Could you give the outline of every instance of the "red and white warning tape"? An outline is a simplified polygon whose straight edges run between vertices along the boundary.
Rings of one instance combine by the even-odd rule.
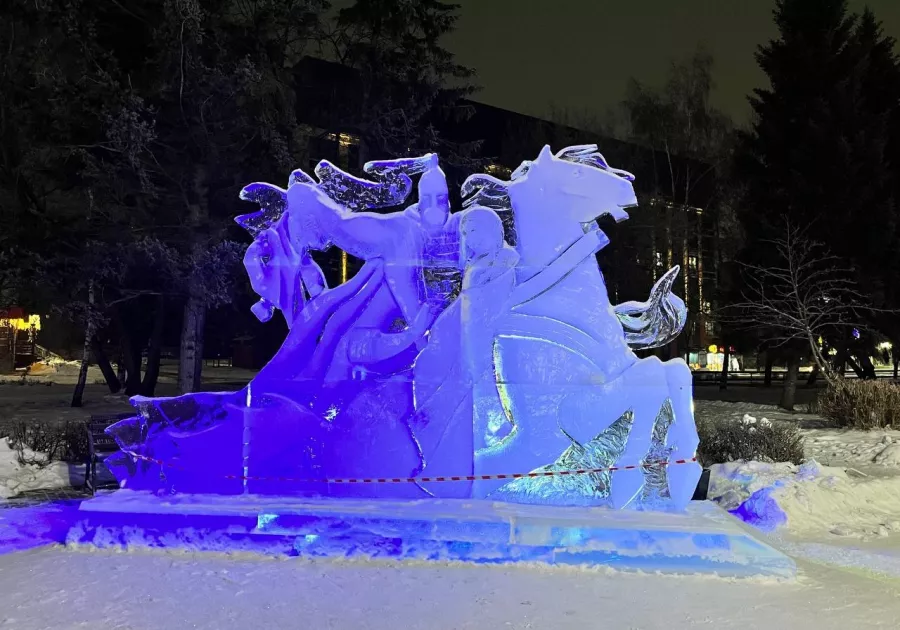
[[[598,468],[506,474],[417,477],[374,478],[309,478],[275,477],[240,475],[222,475],[224,479],[252,481],[272,481],[304,483],[364,484],[380,483],[384,484],[450,482],[514,479],[559,476],[565,476],[640,469],[643,470],[658,467],[666,467],[697,462],[697,457],[692,458],[636,465],[617,466]],[[129,453],[132,457],[157,464],[162,468],[161,473],[165,468],[186,469],[183,467],[167,463],[159,460],[134,453]]]

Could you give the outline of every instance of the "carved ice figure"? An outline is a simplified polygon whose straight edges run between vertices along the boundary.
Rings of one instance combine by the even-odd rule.
[[[174,398],[132,399],[141,415],[115,424],[108,431],[117,441],[124,452],[109,461],[110,468],[129,488],[165,488],[185,492],[221,492],[352,494],[359,496],[418,496],[422,492],[412,485],[393,488],[372,485],[358,491],[302,481],[326,477],[391,475],[408,477],[417,473],[422,463],[406,420],[412,409],[408,383],[400,381],[328,381],[326,375],[337,358],[337,349],[348,328],[363,315],[373,297],[383,286],[384,271],[379,261],[371,261],[347,283],[323,293],[303,308],[278,353],[246,388],[238,392],[218,394],[189,394]]]
[[[351,357],[355,362],[364,363],[393,352],[395,348],[406,348],[415,342],[422,346],[423,337],[436,318],[459,293],[461,281],[460,244],[460,213],[451,214],[446,178],[438,163],[436,154],[428,154],[419,162],[418,202],[397,215],[397,220],[409,223],[416,234],[415,253],[405,260],[394,257],[395,264],[404,267],[403,279],[416,283],[420,302],[416,314],[407,320],[405,330],[386,332],[373,331],[356,336],[351,343]]]
[[[671,399],[676,418],[669,431],[675,459],[692,459],[697,443],[690,401],[690,370],[682,360],[663,363],[655,358],[639,360],[631,351],[593,255],[577,256],[558,273],[551,270],[563,257],[586,247],[591,255],[600,247],[585,246],[596,230],[595,218],[608,213],[620,222],[628,217],[625,208],[637,204],[630,173],[611,168],[594,145],[566,148],[554,156],[546,146],[535,161],[523,163],[508,183],[489,176],[472,176],[462,188],[472,203],[488,203],[497,210],[512,209],[520,262],[517,270],[521,288],[532,282],[546,285],[534,297],[524,295],[510,305],[510,314],[497,327],[494,348],[497,383],[513,428],[506,438],[476,454],[476,476],[499,475],[508,470],[536,470],[551,463],[574,444],[587,445],[626,413],[633,414],[634,424],[617,464],[639,466],[650,448],[653,428],[662,406]],[[614,507],[624,507],[637,499],[645,483],[641,469],[614,471],[604,495]],[[669,478],[674,503],[683,505],[689,500],[701,472],[698,464],[676,466]],[[475,496],[490,496],[505,485],[504,479],[489,479],[475,483]],[[509,499],[507,487],[501,491]]]
[[[466,268],[458,298],[443,311],[429,332],[428,343],[416,358],[413,375],[416,411],[410,426],[423,454],[423,473],[429,477],[471,475],[473,452],[478,447],[479,429],[473,430],[473,387],[489,383],[495,395],[493,400],[483,401],[482,406],[492,403],[499,410],[499,399],[493,386],[494,381],[492,347],[494,321],[503,314],[515,281],[516,252],[505,243],[502,221],[491,209],[477,207],[461,212],[459,247]],[[468,496],[471,484],[457,483],[452,485],[437,483],[424,486],[438,496]]]
[[[244,258],[251,285],[261,298],[253,311],[264,322],[281,309],[291,330],[273,360],[240,392],[189,395],[168,399],[133,399],[140,414],[108,429],[124,451],[108,460],[113,471],[129,487],[195,492],[305,494],[340,496],[471,496],[536,502],[655,506],[661,500],[680,507],[690,498],[701,470],[696,463],[668,467],[671,460],[693,458],[697,443],[691,407],[690,373],[684,361],[639,360],[629,348],[649,348],[672,340],[684,324],[684,304],[670,292],[677,267],[655,284],[648,301],[611,306],[595,256],[609,241],[594,221],[602,213],[623,221],[636,201],[630,173],[611,168],[592,145],[565,148],[554,156],[548,147],[504,181],[484,175],[469,178],[462,189],[469,209],[451,214],[446,180],[434,155],[369,163],[363,168],[373,180],[354,177],[324,161],[315,168],[318,180],[295,170],[286,190],[263,182],[247,186],[241,195],[261,208],[236,220],[255,237]],[[361,270],[345,284],[330,289],[309,252],[335,246],[365,261]],[[489,476],[474,483],[328,484],[324,478],[458,477]],[[526,478],[508,484],[503,475],[527,472],[565,472],[574,468],[593,470],[588,474]],[[379,215],[368,210],[401,205],[412,190],[412,175],[418,175],[418,203],[402,211]],[[502,222],[496,212],[512,211],[515,250],[504,242]]]

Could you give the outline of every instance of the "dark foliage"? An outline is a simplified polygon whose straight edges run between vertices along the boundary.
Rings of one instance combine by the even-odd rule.
[[[781,422],[747,424],[732,420],[707,419],[698,419],[697,425],[700,441],[698,456],[703,467],[734,461],[791,462],[799,465],[804,459],[803,440],[796,424]]]

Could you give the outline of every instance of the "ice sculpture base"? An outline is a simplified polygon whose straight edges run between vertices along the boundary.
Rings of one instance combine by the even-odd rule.
[[[617,569],[693,574],[700,573],[739,577],[761,576],[794,577],[797,568],[790,558],[754,538],[748,528],[710,502],[693,502],[684,513],[616,511],[603,508],[526,505],[474,500],[428,500],[416,501],[320,500],[253,496],[177,495],[162,498],[146,493],[122,490],[82,503],[79,520],[69,533],[68,543],[87,543],[105,547],[159,547],[211,551],[247,551],[306,557],[348,557],[462,561],[480,563],[536,562],[556,565],[608,566]]]

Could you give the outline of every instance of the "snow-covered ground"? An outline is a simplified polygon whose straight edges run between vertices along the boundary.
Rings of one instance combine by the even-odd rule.
[[[842,468],[821,466],[814,461],[800,466],[754,462],[725,464],[711,467],[710,498],[768,534],[768,542],[794,558],[803,558],[819,563],[900,579],[900,476],[872,477],[863,478],[849,474]]]
[[[0,557],[0,626],[24,630],[79,627],[146,629],[193,628],[222,630],[234,628],[439,629],[572,628],[667,630],[710,628],[717,630],[740,629],[842,630],[897,627],[900,609],[897,585],[818,566],[804,565],[802,577],[795,582],[736,580],[526,567],[518,568],[440,564],[405,564],[321,562],[162,552],[111,552],[47,548]]]
[[[832,428],[818,416],[803,413],[789,414],[773,406],[708,401],[697,401],[696,416],[741,423],[748,429],[771,421],[794,422],[800,426],[807,463],[801,466],[784,463],[738,462],[711,467],[710,498],[765,531],[768,541],[793,557],[864,572],[900,578],[900,431],[885,430],[863,431]]]
[[[51,547],[0,556],[0,626],[19,629],[93,627],[140,628],[234,628],[259,627],[408,628],[772,628],[895,628],[900,617],[900,431],[838,431],[811,414],[790,414],[765,405],[696,401],[696,415],[760,426],[770,421],[796,422],[802,429],[807,465],[753,462],[719,465],[712,469],[710,497],[760,526],[767,541],[798,559],[801,575],[796,582],[665,576],[539,567],[478,567],[448,564],[406,564],[314,562],[233,555],[102,551]],[[27,490],[68,486],[75,476],[67,465],[23,466],[5,440],[0,440],[0,499]],[[0,548],[7,532],[13,547],[40,524],[27,510],[0,510]]]
[[[821,466],[815,460],[798,466],[788,463],[734,462],[712,466],[709,496],[727,510],[740,510],[742,516],[764,531],[778,531],[798,538],[847,537],[869,540],[900,534],[900,476],[855,478],[842,468]]]

